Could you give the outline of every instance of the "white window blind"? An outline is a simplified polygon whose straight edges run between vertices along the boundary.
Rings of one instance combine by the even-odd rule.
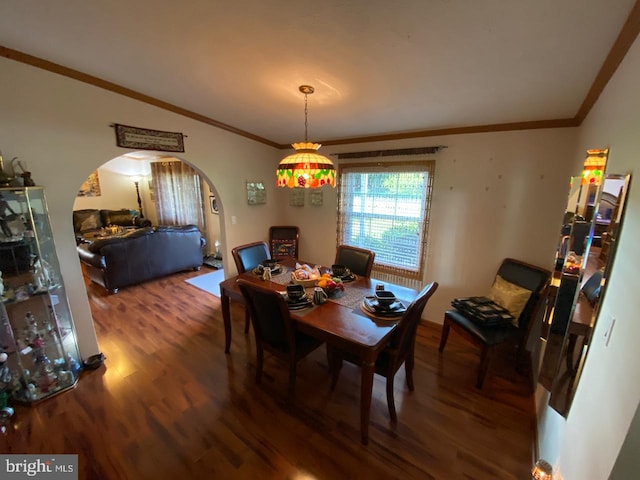
[[[341,166],[339,173],[338,242],[372,250],[376,253],[374,269],[402,277],[416,279],[422,279],[426,253],[426,248],[434,165],[434,161],[418,161],[414,162],[389,162],[363,163]]]

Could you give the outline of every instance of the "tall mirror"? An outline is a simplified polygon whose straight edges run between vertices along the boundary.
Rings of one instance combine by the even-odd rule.
[[[625,202],[630,176],[609,174],[603,175],[608,153],[606,150],[588,150],[583,175],[572,179],[566,215],[561,230],[554,275],[552,298],[543,331],[547,343],[539,378],[539,382],[551,392],[549,405],[564,416],[568,413],[586,356],[615,253],[616,242],[622,222]]]

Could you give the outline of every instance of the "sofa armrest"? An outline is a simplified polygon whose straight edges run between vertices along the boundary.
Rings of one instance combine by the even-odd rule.
[[[77,250],[81,261],[87,264],[100,269],[105,269],[105,261],[104,257],[98,252],[95,253],[90,251],[89,248],[90,244],[84,243],[77,246]]]
[[[133,222],[135,226],[142,228],[148,227],[152,227],[152,223],[149,219],[138,217],[134,217],[134,218]]]

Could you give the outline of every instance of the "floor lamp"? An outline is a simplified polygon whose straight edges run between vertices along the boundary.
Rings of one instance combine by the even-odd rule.
[[[136,192],[138,205],[139,206],[140,218],[144,218],[143,210],[142,207],[142,203],[140,195],[139,188],[140,177],[138,176],[133,176],[132,179],[135,185]]]

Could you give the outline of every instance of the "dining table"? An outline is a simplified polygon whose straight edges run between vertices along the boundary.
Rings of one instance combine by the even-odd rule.
[[[299,331],[325,341],[328,345],[348,352],[361,360],[360,424],[361,440],[364,445],[368,444],[368,431],[375,365],[378,355],[385,347],[396,329],[400,316],[384,317],[370,313],[362,307],[364,298],[375,295],[376,286],[392,291],[407,308],[419,292],[414,289],[377,280],[368,277],[354,276],[353,280],[344,284],[345,290],[334,298],[330,297],[323,303],[300,310],[291,310],[291,317]],[[230,301],[245,303],[236,281],[240,278],[266,286],[284,294],[286,290],[286,285],[292,282],[292,274],[298,261],[292,257],[279,261],[279,272],[267,279],[253,271],[248,271],[227,279],[220,283],[221,300],[225,334],[225,353],[229,354],[231,345],[231,324]],[[308,285],[307,289],[311,299],[313,287]]]

